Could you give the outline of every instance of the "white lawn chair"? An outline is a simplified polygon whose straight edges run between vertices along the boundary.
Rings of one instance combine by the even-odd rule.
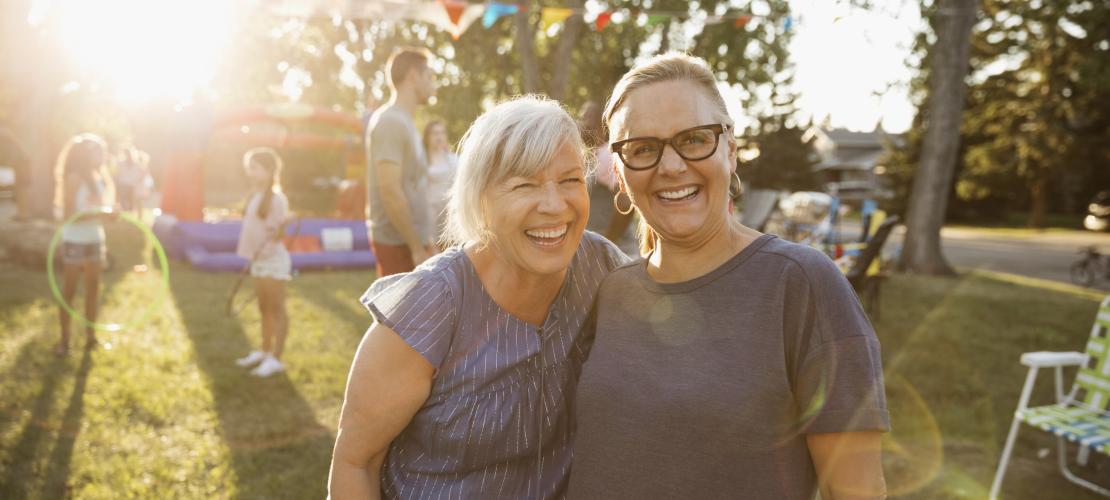
[[[1110,356],[1110,295],[1101,303],[1084,353],[1074,352],[1033,352],[1022,354],[1021,363],[1030,367],[989,495],[990,500],[997,498],[1021,422],[1057,435],[1057,455],[1061,473],[1070,481],[1105,496],[1110,496],[1110,489],[1078,477],[1068,469],[1065,440],[1080,444],[1078,462],[1085,463],[1091,450],[1110,456]],[[1039,368],[1055,368],[1056,404],[1029,408],[1028,404]],[[1062,370],[1063,366],[1080,366],[1070,394],[1063,394]]]

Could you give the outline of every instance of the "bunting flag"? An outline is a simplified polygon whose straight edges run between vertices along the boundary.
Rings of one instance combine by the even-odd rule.
[[[494,1],[479,3],[475,0],[431,0],[417,1],[392,0],[353,1],[349,0],[268,0],[265,9],[271,14],[290,17],[340,17],[350,19],[372,19],[380,21],[412,20],[428,22],[449,33],[456,39],[480,18],[485,28],[490,28],[502,17],[526,11],[528,7],[526,3],[505,3]],[[599,11],[593,21],[594,29],[599,32],[611,24],[636,20],[651,28],[673,19],[684,21],[692,18],[688,11],[651,11],[618,9],[614,11]],[[585,8],[542,7],[540,13],[542,30],[546,31],[554,25],[562,23],[572,15],[590,14]],[[730,21],[735,29],[741,29],[767,17],[732,11],[717,15],[711,15],[704,18],[705,25],[715,25]],[[782,22],[783,31],[789,34],[802,19],[788,14]],[[843,20],[844,16],[835,16],[834,24]]]
[[[520,8],[515,4],[505,4],[494,2],[487,5],[482,18],[482,24],[484,28],[490,28],[501,17],[516,14]]]
[[[612,16],[611,12],[606,11],[606,12],[599,13],[595,21],[595,27],[596,31],[601,31],[606,26],[610,23]]]
[[[542,9],[541,16],[541,21],[542,31],[546,32],[552,25],[562,23],[563,21],[574,13],[573,9],[567,8],[556,8],[546,7]]]
[[[437,2],[425,2],[409,4],[408,10],[403,18],[428,22],[448,32],[456,40],[476,21],[483,16],[486,6],[479,4],[472,4],[459,0],[441,0]]]
[[[458,26],[464,10],[468,6],[467,2],[460,0],[439,0],[445,9],[449,19],[453,25]]]

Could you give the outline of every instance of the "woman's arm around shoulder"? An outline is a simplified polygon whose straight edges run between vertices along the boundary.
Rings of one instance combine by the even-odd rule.
[[[380,470],[391,442],[407,425],[429,396],[435,369],[429,361],[415,350],[390,328],[375,322],[366,333],[356,353],[349,376],[332,460],[329,484],[329,495],[333,500],[380,498]]]

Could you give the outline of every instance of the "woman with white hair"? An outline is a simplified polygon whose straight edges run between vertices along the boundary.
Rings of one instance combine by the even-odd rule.
[[[465,498],[549,498],[563,495],[570,470],[570,399],[584,355],[579,336],[602,277],[627,259],[616,247],[596,234],[585,232],[589,208],[582,143],[575,122],[556,102],[530,96],[502,103],[478,118],[463,138],[458,174],[448,205],[447,237],[452,247],[410,272],[376,281],[361,299],[375,319],[363,339],[352,364],[333,457],[329,488],[332,498],[427,498],[442,496]]]

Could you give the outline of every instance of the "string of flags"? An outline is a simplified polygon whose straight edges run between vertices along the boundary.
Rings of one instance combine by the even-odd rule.
[[[409,1],[395,0],[360,1],[350,0],[281,0],[269,4],[270,11],[278,15],[294,17],[332,16],[336,15],[346,18],[368,18],[384,20],[410,20],[427,22],[451,34],[456,40],[478,20],[485,29],[491,28],[503,17],[510,16],[529,9],[528,4],[491,1],[483,3],[473,3],[463,0]],[[628,9],[605,10],[592,12],[582,8],[540,7],[541,30],[545,31],[566,21],[572,15],[579,14],[592,19],[589,23],[595,31],[602,32],[608,25],[630,22],[641,23],[648,28],[665,24],[671,20],[685,20],[690,18],[690,12]],[[730,24],[738,30],[768,17],[741,12],[730,12],[722,15],[710,15],[703,18],[706,25]],[[788,15],[782,22],[782,30],[787,33],[794,28],[795,19]]]

